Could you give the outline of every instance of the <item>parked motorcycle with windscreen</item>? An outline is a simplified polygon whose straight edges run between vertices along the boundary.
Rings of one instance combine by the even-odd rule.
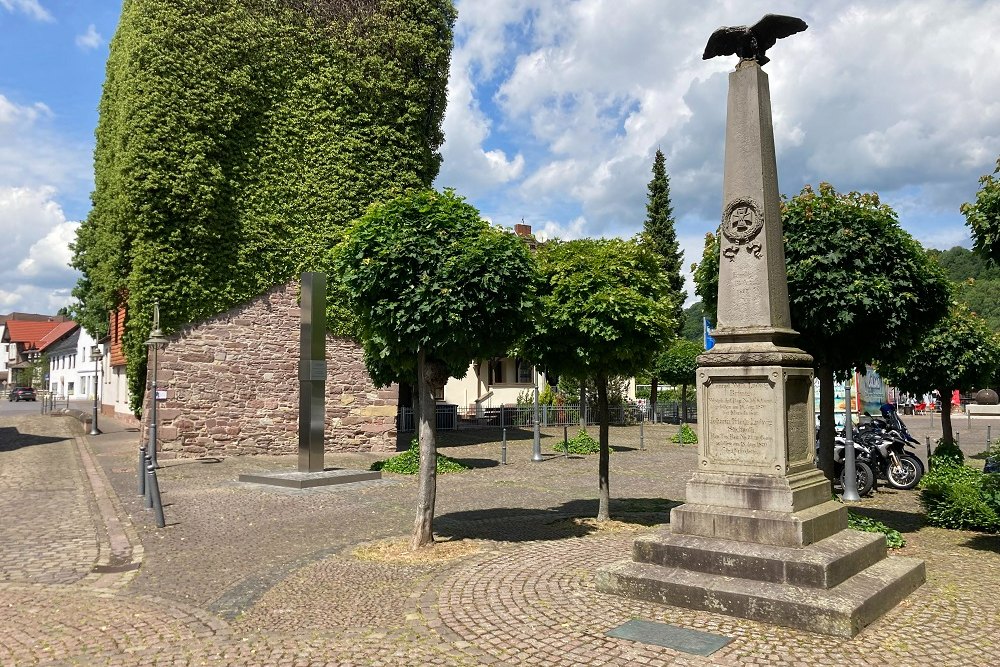
[[[871,455],[871,465],[877,476],[885,480],[890,487],[902,490],[912,489],[918,484],[923,474],[923,465],[916,454],[907,449],[914,449],[914,445],[897,429],[891,427],[888,420],[875,418],[869,413],[865,412],[868,421],[858,426],[855,431],[855,439],[868,449]],[[883,411],[898,419],[893,409]]]

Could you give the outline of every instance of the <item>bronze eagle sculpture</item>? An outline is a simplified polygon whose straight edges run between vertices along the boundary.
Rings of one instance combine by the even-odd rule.
[[[760,65],[766,64],[770,59],[765,56],[765,51],[776,43],[777,39],[784,38],[807,29],[807,25],[802,19],[783,15],[768,14],[752,26],[742,26],[722,27],[713,32],[706,46],[703,56],[706,60],[714,57],[735,54],[742,60],[754,60]]]

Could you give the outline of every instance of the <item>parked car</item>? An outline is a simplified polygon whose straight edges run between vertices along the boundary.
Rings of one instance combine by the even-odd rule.
[[[36,393],[34,388],[28,387],[16,387],[8,394],[8,400],[16,402],[23,401],[36,401]]]

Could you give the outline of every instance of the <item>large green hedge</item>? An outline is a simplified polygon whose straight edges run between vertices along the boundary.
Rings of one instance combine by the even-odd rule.
[[[124,297],[129,308],[124,341],[135,409],[145,380],[145,350],[154,300],[158,300],[165,331],[219,313],[307,270],[326,270],[325,257],[346,224],[360,215],[371,202],[410,187],[428,186],[437,174],[455,10],[450,0],[126,0],[110,51],[97,131],[93,209],[79,231],[73,264],[84,273],[74,293],[79,302],[75,313],[90,332],[101,334],[107,330],[107,313]],[[332,329],[347,334],[351,324],[334,293],[328,313]]]

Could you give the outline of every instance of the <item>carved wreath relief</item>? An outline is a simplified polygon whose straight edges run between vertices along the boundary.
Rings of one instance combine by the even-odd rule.
[[[746,246],[746,252],[757,258],[761,258],[762,244],[753,242],[763,228],[763,217],[756,202],[750,198],[738,198],[731,201],[727,206],[723,216],[722,233],[731,244],[722,249],[722,254],[732,262],[742,246]]]

